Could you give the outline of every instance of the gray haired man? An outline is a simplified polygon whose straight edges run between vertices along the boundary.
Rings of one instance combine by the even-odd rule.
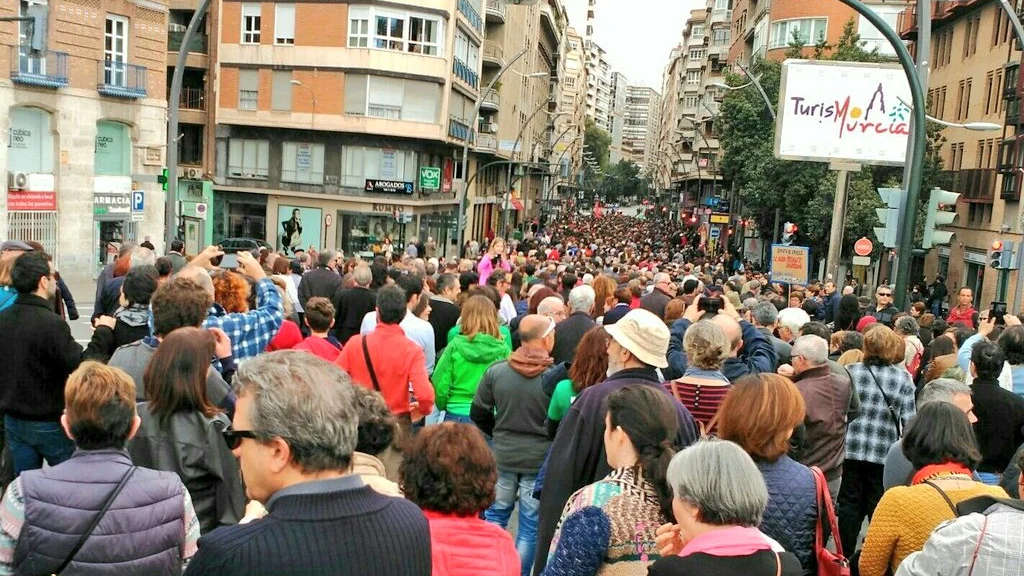
[[[351,380],[346,373],[326,361],[302,351],[280,351],[258,356],[241,365],[234,379],[239,400],[231,429],[223,434],[240,462],[248,496],[264,505],[268,515],[258,522],[221,528],[201,538],[199,549],[188,568],[187,575],[249,576],[329,573],[342,575],[373,574],[429,576],[431,569],[429,525],[418,507],[406,500],[379,495],[351,471],[357,439],[358,417]]]
[[[972,424],[978,421],[974,411],[971,386],[950,378],[940,378],[927,383],[922,389],[916,403],[918,408],[929,402],[947,402],[955,405],[965,413]],[[904,454],[902,449],[901,440],[897,440],[890,447],[883,469],[883,486],[885,490],[895,486],[909,485],[915,472],[914,467]]]
[[[555,345],[551,355],[556,363],[567,362],[572,362],[581,339],[588,331],[595,327],[596,323],[591,317],[596,297],[594,289],[586,284],[574,288],[570,291],[568,302],[570,314],[564,321],[558,322],[555,332]]]

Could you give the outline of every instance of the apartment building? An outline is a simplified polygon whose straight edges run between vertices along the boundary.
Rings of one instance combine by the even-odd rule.
[[[552,162],[556,167],[557,173],[555,186],[557,190],[548,191],[545,199],[548,206],[554,208],[558,206],[565,195],[575,188],[576,176],[581,166],[583,157],[586,110],[587,84],[586,55],[584,49],[583,39],[572,26],[566,28],[562,52],[563,72],[560,84],[560,96],[555,130],[557,131],[552,146],[552,151],[555,156]]]
[[[610,163],[615,164],[625,158],[623,146],[625,118],[628,89],[628,81],[624,74],[617,72],[612,72],[612,78],[610,119],[609,123],[610,127],[611,144],[609,149]]]
[[[683,43],[679,44],[671,50],[663,76],[661,107],[657,135],[656,151],[652,165],[648,167],[648,176],[654,189],[660,192],[674,191],[675,187],[673,181],[674,177],[683,171],[675,144],[677,140],[676,127],[679,120],[681,101],[681,85],[686,58],[685,38]]]
[[[215,238],[242,236],[267,240],[275,249],[290,252],[299,247],[340,248],[348,254],[368,255],[387,237],[399,247],[414,237],[433,237],[442,253],[454,253],[457,234],[457,179],[462,178],[461,152],[470,135],[474,105],[480,94],[484,22],[480,0],[424,0],[388,3],[265,3],[224,0],[217,6],[216,125],[213,201],[213,234]],[[467,173],[474,174],[477,160],[471,158]]]
[[[4,16],[27,16],[31,5],[45,8],[48,32],[43,51],[31,50],[28,23],[0,22],[4,47],[0,56],[9,74],[0,79],[0,109],[7,110],[8,146],[0,148],[0,163],[7,171],[7,188],[0,206],[0,237],[39,241],[55,257],[57,266],[67,280],[90,280],[122,242],[151,236],[158,245],[163,235],[164,196],[154,179],[162,168],[166,138],[165,61],[167,37],[168,4],[161,1],[100,0],[86,4],[61,0],[10,2]],[[133,190],[141,192],[142,205],[132,202]]]
[[[626,111],[623,132],[623,154],[626,159],[638,165],[642,171],[646,172],[648,167],[652,162],[652,157],[656,149],[657,137],[660,129],[661,95],[652,88],[640,86],[629,86],[627,90],[626,103]]]
[[[612,130],[611,122],[613,105],[613,73],[605,51],[595,42],[591,42],[589,46],[584,46],[587,54],[586,67],[587,86],[586,107],[586,116],[601,129],[610,134]]]
[[[502,0],[487,0],[482,86],[486,87],[503,68],[507,68],[490,93],[484,94],[479,131],[475,145],[480,167],[476,188],[470,193],[471,205],[467,237],[479,238],[508,235],[518,226],[539,216],[541,201],[549,196],[557,171],[552,171],[549,164],[559,143],[569,141],[556,128],[560,119],[561,83],[564,77],[566,17],[560,0],[544,0],[532,5],[511,5]],[[583,82],[576,76],[574,82]]]
[[[986,122],[1006,125],[1001,132],[980,132],[948,127],[942,131],[946,141],[941,150],[944,170],[942,188],[962,194],[957,205],[958,221],[948,228],[956,233],[952,245],[939,247],[915,258],[912,279],[942,273],[953,291],[962,285],[972,288],[977,306],[997,299],[998,271],[987,266],[990,243],[997,238],[1022,242],[1021,177],[1024,155],[1019,139],[1024,126],[1021,110],[1022,91],[1019,75],[1020,52],[1016,50],[1013,31],[998,2],[981,0],[966,0],[934,5],[931,40],[932,67],[928,88],[931,116],[953,123]],[[916,13],[909,7],[899,20],[899,30],[904,39],[917,41]],[[1010,273],[1006,294],[1012,295],[1017,288],[1017,274]]]
[[[748,64],[755,56],[779,61],[783,60],[795,33],[806,46],[804,50],[805,55],[810,55],[814,44],[823,39],[830,44],[835,44],[841,36],[844,25],[852,18],[857,21],[857,30],[868,51],[877,47],[882,54],[894,56],[895,52],[877,29],[855,11],[838,0],[817,0],[810,2],[803,0],[732,0],[731,18],[731,40],[728,52],[728,61]],[[898,15],[908,5],[905,0],[872,0],[865,3],[895,28]],[[729,8],[730,0],[712,0],[715,10],[725,10]]]

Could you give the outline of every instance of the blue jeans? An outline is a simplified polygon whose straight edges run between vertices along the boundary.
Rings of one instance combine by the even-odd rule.
[[[458,415],[446,412],[443,417],[443,422],[448,423],[462,423],[466,424],[475,425],[471,419],[469,415]]]
[[[942,302],[937,300],[932,302],[932,309],[931,311],[933,315],[937,317],[941,317],[942,309]]]
[[[75,448],[74,443],[68,438],[59,422],[21,420],[8,416],[4,416],[7,447],[12,456],[16,475],[20,475],[22,471],[42,468],[43,458],[52,467],[70,458]]]
[[[484,519],[506,529],[518,496],[519,503],[519,513],[516,549],[521,561],[521,576],[529,576],[533,566],[536,547],[537,528],[539,509],[539,501],[533,497],[533,493],[536,476],[507,472],[499,470],[498,478],[495,490],[496,494],[495,502],[484,512]]]

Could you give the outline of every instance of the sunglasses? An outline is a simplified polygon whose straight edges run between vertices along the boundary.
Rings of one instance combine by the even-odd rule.
[[[891,297],[892,295],[892,293],[876,293],[877,296],[882,297]]]
[[[222,431],[222,435],[228,446],[231,450],[237,449],[240,446],[242,439],[246,438],[251,439],[257,439],[256,433],[254,431],[229,429]]]

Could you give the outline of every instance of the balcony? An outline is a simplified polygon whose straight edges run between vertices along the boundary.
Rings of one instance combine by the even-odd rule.
[[[11,46],[11,81],[18,84],[47,88],[61,88],[68,86],[67,60],[68,54],[63,52],[47,51],[31,54],[28,47]]]
[[[484,67],[495,68],[499,69],[505,66],[506,62],[504,56],[502,46],[493,40],[485,40],[483,45],[482,56],[482,63]]]
[[[477,133],[475,137],[475,149],[480,152],[496,153],[498,149],[498,140],[494,135],[488,134]]]
[[[121,98],[138,99],[147,97],[147,68],[143,66],[106,60],[98,62],[98,80],[97,91],[102,95]]]
[[[732,10],[724,9],[715,9],[711,11],[710,25],[714,25],[724,23],[731,24],[732,16]]]
[[[488,24],[504,24],[506,20],[506,15],[507,7],[506,0],[486,0],[486,11],[485,9],[486,20]]]
[[[917,8],[914,4],[913,6],[908,6],[905,10],[898,14],[897,19],[896,31],[902,39],[909,40],[916,39],[917,33]]]
[[[470,131],[470,126],[460,120],[454,118],[450,118],[449,121],[448,135],[452,138],[464,141],[468,140]]]
[[[204,112],[207,110],[206,105],[205,90],[202,88],[187,88],[182,88],[181,95],[179,101],[179,108],[183,110],[187,110]]]
[[[1006,100],[1006,104],[1005,125],[1014,126],[1021,124],[1021,100],[1016,98]]]
[[[194,35],[190,42],[188,49],[190,53],[208,54],[208,35],[199,33]],[[170,52],[178,52],[180,49],[184,40],[185,32],[172,31],[168,33],[168,45],[167,50]]]
[[[1021,88],[1019,84],[1019,63],[1013,62],[1005,65],[1005,80],[1003,98],[1005,100],[1017,99]]]
[[[966,169],[952,172],[952,180],[951,191],[960,193],[962,201],[970,203],[993,203],[995,194],[995,185],[996,169]]]
[[[468,0],[458,0],[458,10],[469,22],[477,32],[483,32],[483,20],[478,12]]]
[[[453,58],[453,72],[458,78],[476,90],[479,85],[479,77],[477,73],[460,60],[456,58]]]
[[[481,111],[497,112],[500,108],[501,100],[500,93],[499,93],[492,89],[492,90],[483,95],[481,102]]]

